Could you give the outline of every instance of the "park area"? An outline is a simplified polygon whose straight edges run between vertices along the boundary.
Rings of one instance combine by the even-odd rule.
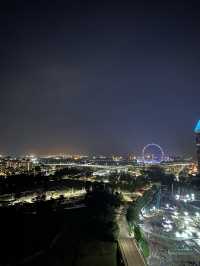
[[[35,214],[37,213],[22,214],[9,212],[1,221],[1,238],[4,244],[3,251],[1,257],[0,265],[17,265],[13,263],[18,261],[19,265],[34,266],[32,265],[60,266],[64,265],[91,266],[96,265],[113,266],[117,266],[117,243],[113,241],[106,241],[98,238],[98,228],[92,227],[90,221],[90,215],[88,212],[87,208],[79,208],[81,209],[65,210]]]
[[[113,242],[104,241],[97,239],[95,229],[89,228],[90,222],[88,218],[90,217],[88,213],[86,208],[82,208],[84,209],[68,210],[63,213],[63,227],[61,233],[58,238],[52,246],[45,253],[25,265],[30,266],[36,265],[59,266],[65,265],[72,266],[95,266],[93,265],[116,266],[117,264],[117,244]]]

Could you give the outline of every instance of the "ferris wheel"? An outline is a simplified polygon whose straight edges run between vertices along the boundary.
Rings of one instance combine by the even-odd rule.
[[[164,152],[162,148],[162,147],[157,144],[153,143],[149,144],[148,144],[143,148],[142,153],[143,162],[147,164],[157,164],[161,163],[164,159]]]

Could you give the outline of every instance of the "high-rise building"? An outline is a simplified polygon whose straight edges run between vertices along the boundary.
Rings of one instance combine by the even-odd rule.
[[[200,173],[200,120],[199,120],[196,126],[194,131],[196,136],[196,143],[197,155],[198,171],[199,175]]]

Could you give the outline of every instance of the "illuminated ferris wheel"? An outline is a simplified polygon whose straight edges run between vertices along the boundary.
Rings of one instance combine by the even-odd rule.
[[[164,159],[164,152],[162,148],[162,147],[157,144],[153,143],[149,144],[148,144],[143,148],[142,153],[143,162],[147,164],[157,164],[161,163]]]

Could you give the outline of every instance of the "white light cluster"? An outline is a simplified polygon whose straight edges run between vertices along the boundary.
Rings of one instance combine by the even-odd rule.
[[[176,196],[175,194],[175,199],[178,200],[184,201],[186,203],[188,201],[194,201],[195,199],[195,194],[191,193],[193,194],[188,195],[190,194],[184,195],[186,196],[181,196],[177,194]]]

